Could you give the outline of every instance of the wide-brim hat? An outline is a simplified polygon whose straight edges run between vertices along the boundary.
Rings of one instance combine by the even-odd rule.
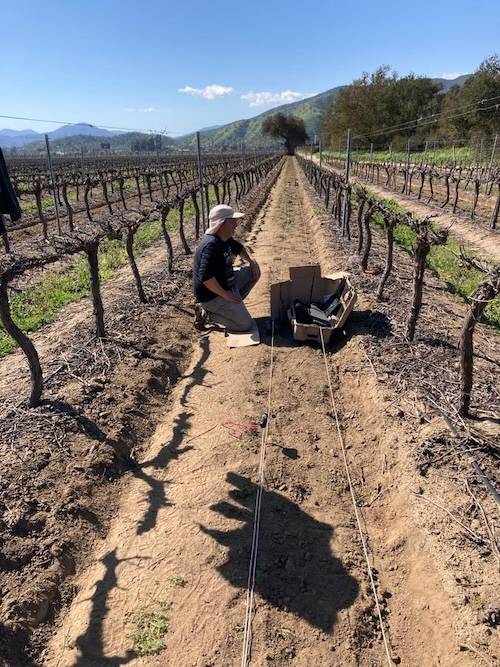
[[[230,205],[220,204],[212,208],[209,213],[209,226],[205,233],[213,235],[216,234],[219,229],[226,219],[230,218],[234,219],[238,219],[243,217],[245,214],[234,210]]]

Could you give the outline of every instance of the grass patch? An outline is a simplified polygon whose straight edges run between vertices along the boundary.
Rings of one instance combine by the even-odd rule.
[[[452,148],[428,149],[427,152],[421,151],[410,151],[410,162],[424,162],[440,164],[449,164],[454,162],[464,164],[478,161],[475,149],[467,146],[465,147],[456,147],[454,152]],[[371,155],[369,150],[364,151],[352,151],[351,156],[353,160],[371,161],[378,162],[387,162],[391,160],[398,162],[406,162],[408,157],[406,150],[394,151],[384,150],[374,151]],[[337,160],[345,160],[346,156],[346,151],[324,151],[324,155]],[[482,164],[489,164],[489,156],[483,155]]]
[[[467,301],[485,277],[479,270],[463,266],[460,261],[460,244],[453,239],[449,238],[446,244],[439,246],[432,246],[427,259],[427,265],[438,278],[446,283],[449,290]],[[394,230],[394,240],[409,253],[413,253],[416,239],[416,234],[410,226],[403,224],[397,224]],[[488,304],[483,314],[482,321],[500,330],[500,297],[498,297]],[[395,201],[388,199],[380,200],[383,205],[397,213],[401,213],[405,210]],[[375,213],[372,219],[377,226],[383,227],[383,216],[379,213]]]
[[[173,576],[168,577],[168,582],[174,587],[179,588],[184,588],[187,584],[187,580],[185,579],[181,576],[177,575],[173,575]]]
[[[169,628],[169,619],[167,615],[170,605],[165,602],[160,602],[151,608],[142,603],[135,611],[126,614],[127,623],[131,626],[132,630],[131,638],[133,643],[133,648],[139,657],[158,654],[166,648],[164,637]]]
[[[90,294],[90,277],[86,257],[78,256],[73,260],[68,268],[62,273],[50,270],[44,272],[40,281],[10,298],[11,309],[14,321],[26,334],[35,331],[47,324],[56,320],[62,308],[68,304],[77,302]],[[128,262],[124,239],[120,240],[105,240],[100,245],[99,255],[100,275],[103,282],[109,280],[117,269]],[[160,221],[153,221],[141,225],[135,236],[134,247],[136,255],[140,256],[149,247],[159,241],[162,237]],[[17,346],[0,324],[0,357],[14,350]],[[176,231],[179,223],[179,213],[173,209],[168,217],[167,228],[171,231]],[[186,203],[184,219],[188,220],[195,213],[192,204]]]
[[[29,212],[37,210],[37,205],[35,199],[29,201],[23,200],[20,201],[22,212]],[[41,202],[42,210],[45,211],[50,208],[54,208],[54,200],[51,194],[50,196],[45,196],[41,198]]]

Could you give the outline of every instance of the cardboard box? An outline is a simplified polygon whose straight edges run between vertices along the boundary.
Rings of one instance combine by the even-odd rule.
[[[295,321],[293,304],[297,299],[308,305],[314,302],[319,303],[322,297],[331,294],[338,294],[341,302],[341,307],[338,313],[330,318],[333,327],[321,327],[325,344],[329,342],[334,332],[344,325],[356,302],[356,293],[350,280],[350,275],[345,272],[339,272],[321,277],[321,269],[319,265],[292,267],[288,270],[291,279],[271,285],[271,319],[282,323],[290,321],[294,340],[321,342],[320,326],[313,324],[306,324]],[[337,293],[341,288],[341,293]]]

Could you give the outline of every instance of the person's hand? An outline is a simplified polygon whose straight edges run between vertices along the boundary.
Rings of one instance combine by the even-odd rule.
[[[242,300],[239,294],[233,292],[228,290],[227,289],[223,297],[225,300],[231,303],[240,303],[243,301]]]
[[[250,261],[251,274],[252,272],[252,277],[255,282],[259,280],[261,276],[261,273],[260,268],[258,264],[255,260]]]

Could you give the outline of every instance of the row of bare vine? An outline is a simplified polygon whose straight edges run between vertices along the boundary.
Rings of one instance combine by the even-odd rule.
[[[353,159],[351,163],[352,174],[362,181],[379,185],[408,196],[413,196],[418,200],[427,204],[431,203],[442,209],[447,208],[454,213],[462,212],[472,219],[487,217],[490,228],[496,229],[500,212],[500,167],[492,168],[452,164],[447,166],[438,166],[426,163],[363,160]],[[326,156],[324,161],[336,169],[344,169],[343,162]]]
[[[413,290],[410,308],[407,314],[405,328],[405,337],[410,342],[414,340],[421,308],[427,257],[432,246],[445,244],[447,240],[447,230],[434,228],[430,217],[418,219],[409,214],[394,212],[367,192],[364,187],[346,181],[344,177],[327,169],[322,169],[311,161],[299,156],[298,160],[309,181],[323,201],[326,208],[337,223],[339,234],[347,240],[351,240],[351,227],[354,217],[357,228],[357,251],[362,271],[367,272],[372,244],[372,229],[373,217],[377,212],[384,228],[386,243],[385,267],[380,277],[376,291],[376,299],[382,301],[385,287],[393,269],[394,247],[394,227],[400,224],[409,226],[415,232],[415,241],[413,249]],[[500,267],[493,266],[462,254],[462,262],[483,272],[484,279],[469,299],[469,306],[463,322],[459,344],[460,360],[460,388],[458,413],[463,416],[469,415],[473,382],[473,361],[474,355],[473,336],[475,327],[488,303],[500,293]],[[353,217],[353,201],[358,207]]]
[[[176,209],[178,213],[178,232],[183,252],[187,255],[191,254],[186,225],[192,225],[195,238],[198,238],[204,226],[200,213],[202,196],[206,201],[208,211],[210,187],[218,203],[238,200],[249,192],[275,168],[279,168],[281,157],[277,155],[256,161],[252,159],[243,170],[241,161],[235,164],[236,170],[215,173],[210,180],[206,180],[202,191],[199,185],[187,184],[184,189],[165,198],[162,191],[158,198],[145,204],[110,212],[87,219],[83,219],[59,233],[53,233],[42,239],[31,236],[29,241],[7,249],[0,257],[0,320],[4,329],[17,343],[27,358],[31,375],[31,393],[29,401],[30,407],[40,404],[43,391],[43,376],[39,356],[33,342],[17,325],[12,316],[9,300],[9,283],[28,271],[52,264],[69,256],[83,253],[87,260],[90,274],[91,292],[96,335],[101,339],[107,335],[99,269],[99,247],[104,240],[124,239],[129,263],[137,290],[138,299],[144,303],[147,299],[134,253],[134,238],[141,225],[159,219],[166,252],[166,261],[168,272],[173,270],[174,258],[173,245],[168,225],[169,214]],[[186,203],[193,203],[194,216],[189,221],[185,220]]]

